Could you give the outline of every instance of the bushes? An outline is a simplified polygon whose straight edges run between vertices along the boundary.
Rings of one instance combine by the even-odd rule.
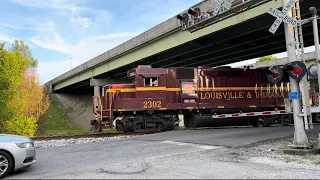
[[[16,134],[26,136],[34,136],[37,130],[37,121],[33,117],[29,117],[21,116],[22,117],[18,117],[15,119],[8,121],[6,125],[6,133],[12,134]]]
[[[23,43],[23,41],[18,41],[16,39],[9,50],[4,50],[4,44],[0,44],[0,122],[2,133],[8,133],[29,136],[33,136],[37,129],[37,121],[42,113],[44,113],[48,107],[48,99],[44,92],[43,87],[38,84],[37,79],[36,72],[37,60],[33,58],[28,46]]]

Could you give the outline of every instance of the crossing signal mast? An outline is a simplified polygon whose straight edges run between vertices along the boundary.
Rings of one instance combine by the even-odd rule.
[[[284,23],[285,36],[285,40],[287,45],[288,63],[283,66],[282,70],[287,73],[290,79],[290,90],[289,97],[292,102],[293,117],[295,130],[294,135],[293,145],[290,147],[297,148],[306,148],[310,147],[304,128],[308,129],[309,125],[308,120],[308,116],[312,124],[312,121],[308,99],[309,97],[307,80],[306,76],[308,69],[307,69],[303,58],[304,50],[303,41],[300,12],[299,0],[282,0],[282,11],[272,8],[267,12],[271,15],[276,17],[276,19],[268,31],[273,34],[276,32],[282,22]],[[279,81],[278,77],[271,71],[268,79],[273,80],[276,82]],[[302,103],[304,112],[302,114]],[[300,96],[300,92],[302,96],[302,102]],[[278,69],[278,73],[282,71]],[[298,87],[300,83],[301,87]]]
[[[205,0],[195,6],[189,9],[185,12],[176,16],[177,20],[179,20],[181,24],[183,32],[187,30],[192,33],[201,29],[212,25],[220,21],[232,17],[230,16],[235,16],[242,12],[247,11],[270,1],[271,0],[240,0],[242,1],[234,0]]]
[[[309,102],[309,92],[307,74],[312,85],[311,80],[318,79],[318,83],[320,84],[320,54],[317,21],[318,17],[316,8],[312,7],[309,9],[313,17],[308,19],[302,20],[300,14],[300,9],[299,0],[282,0],[283,7],[282,11],[272,8],[268,11],[269,14],[277,18],[271,26],[269,31],[274,34],[280,26],[283,21],[284,25],[288,57],[289,62],[282,67],[277,66],[270,68],[266,78],[272,83],[279,83],[287,74],[290,79],[290,90],[289,97],[292,102],[293,109],[294,126],[295,128],[293,145],[289,146],[296,148],[310,148],[310,145],[303,127],[303,121],[302,116],[304,119],[304,123],[305,129],[313,129],[311,113],[320,113],[320,95],[318,98],[318,106],[311,108]],[[306,68],[304,57],[304,47],[302,31],[302,25],[312,21],[313,26],[316,56],[316,63]],[[300,106],[302,101],[303,108]],[[320,85],[319,87],[319,93],[320,91]]]

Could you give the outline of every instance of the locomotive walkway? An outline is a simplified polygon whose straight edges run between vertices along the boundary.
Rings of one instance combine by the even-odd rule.
[[[273,145],[251,148],[240,147],[254,143],[289,136],[293,134],[293,126],[286,127],[248,128],[214,129],[167,132],[158,134],[148,135],[144,137],[136,137],[123,140],[112,140],[101,142],[77,145],[69,145],[61,147],[42,149],[37,149],[37,163],[29,169],[21,173],[16,173],[6,179],[36,179],[53,178],[57,179],[61,178],[90,179],[94,178],[98,179],[123,178],[155,178],[159,179],[174,178],[191,178],[195,179],[202,178],[210,179],[217,178],[265,178],[273,178],[277,179],[282,178],[308,179],[320,177],[320,167],[316,165],[311,165],[287,163],[274,159],[273,156],[277,156],[279,152],[272,152],[279,145]],[[313,131],[319,133],[320,129],[318,124]]]

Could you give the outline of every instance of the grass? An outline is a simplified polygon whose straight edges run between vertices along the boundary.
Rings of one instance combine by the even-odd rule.
[[[40,117],[39,121],[38,122],[38,129],[37,136],[54,136],[73,135],[77,135],[92,134],[95,132],[88,130],[84,130],[75,128],[71,128],[64,116],[62,111],[58,108],[58,106],[54,100],[50,99],[50,105],[46,113]],[[113,130],[106,130],[104,132],[112,133],[116,133],[119,131]]]
[[[315,164],[318,164],[316,165],[320,164],[320,160],[319,157],[315,156],[317,155],[311,154],[307,154],[309,155],[304,155],[303,157],[308,160],[309,160]]]

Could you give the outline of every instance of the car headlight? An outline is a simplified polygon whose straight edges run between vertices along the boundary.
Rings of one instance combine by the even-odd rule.
[[[31,142],[28,142],[24,143],[16,143],[16,145],[20,148],[25,148],[34,147],[34,144]]]

